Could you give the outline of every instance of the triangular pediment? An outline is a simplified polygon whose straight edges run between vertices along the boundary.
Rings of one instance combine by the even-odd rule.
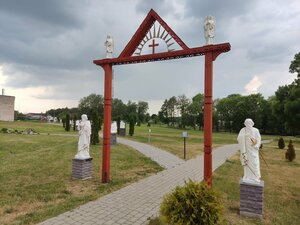
[[[151,9],[146,17],[137,30],[120,55],[119,58],[126,57],[141,55],[143,47],[152,39],[153,52],[151,52],[155,54],[154,49],[157,44],[155,44],[155,40],[158,39],[162,40],[166,45],[167,49],[166,50],[170,52],[175,50],[174,46],[176,45],[180,47],[185,50],[189,48],[187,46],[176,34],[158,14],[152,9]]]

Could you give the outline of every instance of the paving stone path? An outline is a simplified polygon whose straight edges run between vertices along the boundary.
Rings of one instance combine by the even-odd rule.
[[[160,149],[156,147],[138,142],[118,137],[117,139],[118,143],[120,143],[131,147],[137,150],[146,156],[150,158],[161,166],[166,169],[169,169],[184,163],[185,161],[174,155],[166,151]]]
[[[158,215],[160,204],[163,196],[168,193],[178,185],[183,185],[185,180],[191,179],[200,181],[203,180],[203,155],[197,157],[197,158],[186,161],[181,160],[176,157],[165,156],[165,150],[162,156],[157,156],[153,155],[153,158],[160,159],[166,157],[171,161],[177,162],[163,162],[164,167],[168,169],[130,185],[96,200],[83,205],[75,209],[45,221],[41,225],[72,225],[76,224],[89,225],[95,224],[102,225],[144,225],[148,224],[150,218]],[[238,151],[238,144],[228,145],[218,148],[213,151],[213,171]],[[150,152],[161,152],[156,148],[148,145],[137,143],[134,144],[130,141],[118,138],[119,142],[130,145],[135,148],[141,148],[138,150],[142,152],[146,149],[150,150],[146,154]]]

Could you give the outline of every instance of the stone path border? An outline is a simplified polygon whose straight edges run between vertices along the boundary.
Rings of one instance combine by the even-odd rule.
[[[95,201],[90,202],[81,206],[80,207],[45,221],[39,225],[75,225],[79,224],[86,225],[142,225],[148,224],[149,217],[150,218],[158,215],[160,204],[163,196],[179,185],[183,185],[185,181],[190,179],[199,181],[203,180],[203,155],[201,155],[184,163],[156,174],[105,196]],[[236,153],[238,149],[238,144],[222,146],[213,151],[213,171]]]

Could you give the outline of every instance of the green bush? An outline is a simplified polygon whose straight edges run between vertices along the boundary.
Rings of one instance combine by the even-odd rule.
[[[294,147],[292,143],[292,140],[290,140],[289,143],[288,148],[285,154],[286,159],[290,161],[293,161],[295,159],[296,155],[295,156],[295,151]]]
[[[201,183],[189,180],[191,181],[185,183],[184,187],[178,187],[171,193],[165,196],[161,205],[160,212],[164,221],[169,224],[184,225],[208,225],[217,224],[220,218],[223,206],[222,205],[220,194],[209,188],[206,183]]]
[[[283,138],[281,136],[278,141],[278,148],[280,149],[284,149],[285,147],[285,143]]]

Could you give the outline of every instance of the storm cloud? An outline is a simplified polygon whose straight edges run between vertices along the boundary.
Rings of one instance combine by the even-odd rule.
[[[216,1],[193,0],[187,1],[166,0],[162,1],[131,0],[125,1],[92,0],[74,1],[69,0],[63,1],[54,0],[50,1],[29,0],[25,1],[10,0],[12,1],[0,1],[0,86],[7,89],[6,94],[16,95],[16,101],[23,101],[17,109],[23,111],[44,111],[54,106],[57,99],[57,107],[76,106],[79,99],[92,93],[103,94],[103,70],[92,63],[93,59],[105,58],[104,42],[108,34],[113,36],[115,44],[114,58],[118,56],[130,39],[150,9],[154,9],[182,39],[190,47],[202,46],[204,42],[203,31],[203,20],[208,14],[216,17],[216,43],[230,42],[232,46],[231,51],[218,57],[214,64],[214,98],[223,97],[233,93],[248,93],[248,88],[254,86],[253,90],[261,92],[265,97],[272,95],[279,85],[290,83],[296,76],[288,73],[288,65],[300,48],[300,32],[297,28],[300,20],[300,1],[270,1],[240,1],[236,0]],[[186,94],[189,98],[203,91],[203,57],[153,63],[114,67],[114,96],[123,100],[141,100],[158,102],[175,95]],[[52,105],[40,104],[44,100],[54,101]],[[31,102],[24,102],[26,95],[30,96]]]

